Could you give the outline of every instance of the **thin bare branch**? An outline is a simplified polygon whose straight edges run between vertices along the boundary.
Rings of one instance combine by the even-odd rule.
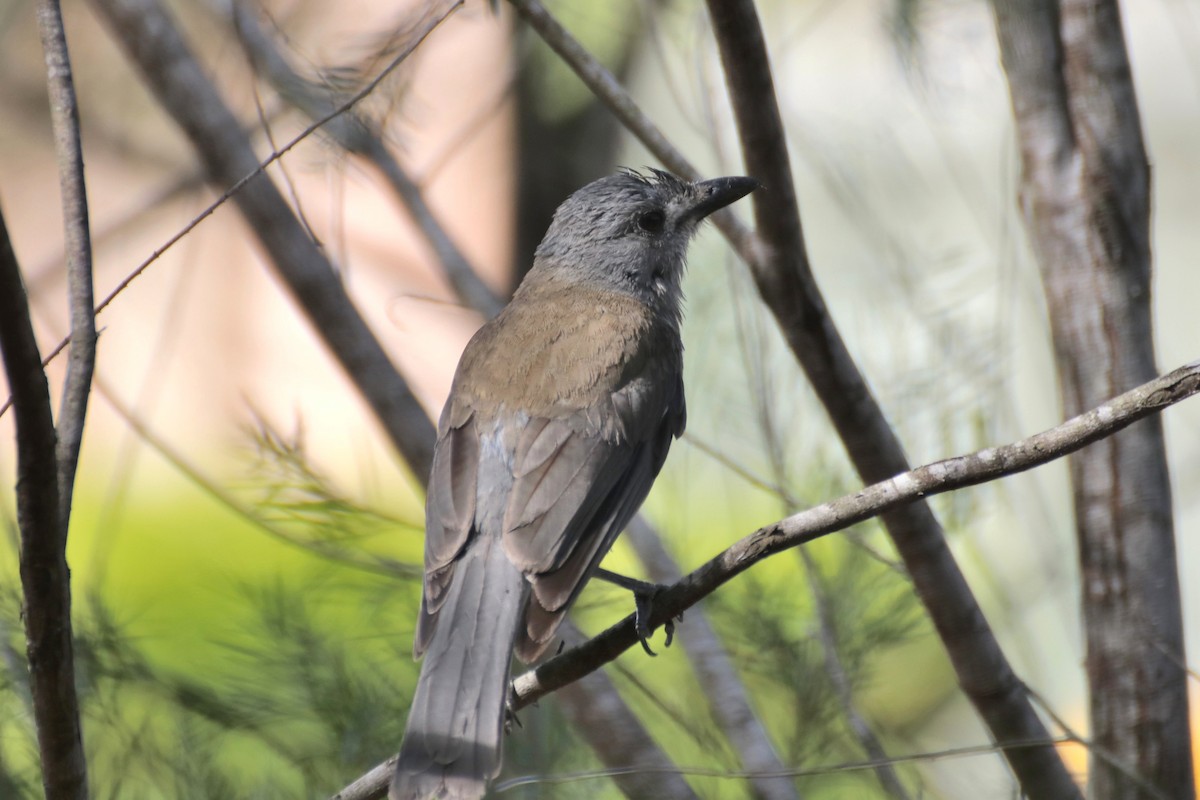
[[[268,163],[366,96],[451,13],[461,6],[461,0],[444,0],[428,9],[415,28],[410,41],[381,74],[343,104],[315,123],[265,163],[260,163],[242,129],[209,80],[164,8],[155,0],[94,0],[94,4],[166,109],[183,128],[200,155],[213,183],[238,189],[233,196],[247,222],[270,255],[276,271],[374,413],[391,440],[415,474],[425,476],[430,468],[434,438],[432,424],[349,298],[327,258],[307,234],[270,179],[262,171]]]
[[[92,254],[77,101],[59,0],[39,0],[37,16],[47,70],[47,80],[62,199],[72,344],[57,425],[58,488],[60,509],[59,523],[65,530],[69,522],[74,483],[96,355],[96,331],[93,305]]]
[[[361,156],[374,163],[407,209],[413,221],[425,236],[455,291],[467,304],[489,318],[497,315],[503,304],[481,279],[427,204],[420,188],[410,177],[385,144],[375,124],[366,117],[350,109],[333,117],[321,130],[347,152]],[[330,117],[332,112],[345,104],[346,98],[334,88],[317,84],[298,74],[246,4],[237,0],[209,0],[210,7],[234,28],[254,68],[269,81],[284,99],[314,120]]]
[[[65,555],[65,526],[61,520],[55,432],[46,377],[41,364],[20,271],[3,218],[0,214],[0,352],[13,398],[17,446],[17,514],[21,540],[20,565],[30,682],[45,794],[48,800],[86,800],[87,778],[74,673],[69,572]]]
[[[984,755],[998,752],[999,748],[993,745],[986,744],[947,749],[888,758],[882,761],[875,760],[843,763],[817,767],[786,769],[771,773],[758,773],[715,769],[710,767],[688,766],[674,766],[667,769],[682,775],[743,781],[756,778],[793,778],[835,775],[876,769],[882,765],[932,762],[945,759]],[[551,776],[531,776],[498,782],[493,791],[498,794],[526,786],[558,784],[613,777],[619,772],[646,771],[646,768],[630,768],[622,770],[605,770],[573,773]],[[1074,742],[1071,738],[1062,737],[1043,740],[1010,743],[1008,747],[1042,747]]]

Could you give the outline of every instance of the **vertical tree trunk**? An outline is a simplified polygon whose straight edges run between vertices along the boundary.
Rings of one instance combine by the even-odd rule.
[[[1065,414],[1073,415],[1156,375],[1151,318],[1150,178],[1117,0],[995,0],[998,33],[1016,119],[1022,157],[1021,207],[1043,278]],[[1152,797],[1148,783],[1170,798],[1194,798],[1180,593],[1172,521],[1170,486],[1160,419],[1154,416],[1075,454],[1070,461],[1080,562],[1093,748],[1089,794],[1098,800]]]

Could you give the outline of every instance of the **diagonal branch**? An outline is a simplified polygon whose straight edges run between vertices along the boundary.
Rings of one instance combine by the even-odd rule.
[[[340,114],[331,114],[346,101],[336,90],[318,85],[297,73],[245,3],[240,0],[209,0],[209,6],[235,30],[255,70],[273,86],[280,96],[314,120],[331,117],[330,122],[322,128],[342,149],[371,161],[382,174],[407,209],[411,218],[424,235],[457,295],[487,318],[496,316],[503,304],[482,280],[427,204],[421,190],[387,147],[375,124],[352,108]]]
[[[0,352],[13,398],[17,451],[17,514],[21,540],[20,566],[31,690],[45,794],[49,800],[82,800],[87,797],[87,777],[74,676],[69,575],[65,554],[65,526],[61,520],[55,433],[47,381],[41,363],[20,271],[3,218],[0,214]]]
[[[810,269],[787,148],[764,37],[752,0],[707,0],[738,127],[747,171],[765,181],[769,190],[754,197],[756,231],[762,242],[750,264],[761,297],[772,311],[791,350],[809,378],[861,479],[871,483],[910,469],[904,451],[834,325]],[[912,578],[913,585],[939,635],[957,675],[960,686],[997,742],[1046,739],[1048,733],[1004,654],[950,550],[940,523],[925,502],[912,502],[883,514],[882,520]],[[1025,793],[1035,800],[1057,800],[1079,796],[1079,791],[1054,748],[1006,748],[1005,756]]]
[[[234,197],[243,216],[268,253],[275,270],[386,431],[392,443],[416,475],[427,476],[431,462],[434,434],[431,422],[346,293],[330,262],[307,233],[272,181],[266,175],[245,134],[192,53],[164,8],[155,0],[93,0],[95,6],[164,107],[181,126],[200,155],[211,182],[219,187],[242,185]],[[438,24],[462,5],[460,0],[445,0],[432,6],[417,24],[408,43],[385,73],[400,63]],[[382,76],[313,125],[300,138],[345,111],[377,86]]]
[[[1153,380],[1060,425],[1013,443],[941,461],[904,472],[838,499],[808,509],[760,529],[742,539],[656,597],[650,623],[654,628],[676,617],[729,580],[769,556],[934,495],[990,481],[1048,463],[1102,439],[1173,404],[1200,393],[1200,359]],[[554,658],[514,679],[515,709],[523,707],[611,661],[639,642],[632,614],[593,639]]]

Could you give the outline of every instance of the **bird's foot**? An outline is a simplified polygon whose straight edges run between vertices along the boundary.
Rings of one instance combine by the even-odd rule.
[[[506,735],[510,733],[515,729],[523,727],[513,703],[511,696],[506,703],[503,729]]]
[[[646,653],[652,657],[658,655],[650,647],[648,641],[652,633],[650,622],[655,597],[664,590],[665,586],[628,577],[600,568],[596,573],[596,577],[633,592],[635,603],[635,628],[640,643]],[[675,630],[674,619],[670,619],[663,625],[666,637],[665,646],[670,648]]]

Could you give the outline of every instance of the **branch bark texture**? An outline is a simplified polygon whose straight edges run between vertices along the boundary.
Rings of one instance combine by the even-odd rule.
[[[431,468],[434,427],[345,292],[331,264],[305,230],[262,167],[240,125],[211,83],[164,8],[155,0],[94,0],[94,5],[162,105],[185,131],[204,163],[210,182],[221,188],[241,186],[233,197],[249,226],[270,257],[274,269],[365,400],[414,473],[425,478]],[[444,1],[429,12],[413,37],[412,48],[461,3]]]
[[[1023,168],[1020,199],[1030,240],[1040,267],[1047,300],[1064,412],[1071,415],[1156,373],[1151,304],[1150,177],[1117,0],[997,0],[994,4],[1001,51],[1017,126]],[[1118,762],[1172,798],[1194,798],[1181,602],[1171,507],[1171,490],[1160,418],[1154,416],[1070,458],[1087,656],[1092,740]],[[1092,758],[1088,790],[1099,800],[1146,797],[1144,788],[1107,760]]]
[[[45,794],[48,800],[84,800],[87,796],[87,777],[74,672],[69,572],[65,556],[65,525],[61,517],[55,432],[48,387],[32,326],[25,289],[4,220],[0,214],[0,350],[12,395],[17,444],[17,519],[20,532],[20,564],[30,684]]]

